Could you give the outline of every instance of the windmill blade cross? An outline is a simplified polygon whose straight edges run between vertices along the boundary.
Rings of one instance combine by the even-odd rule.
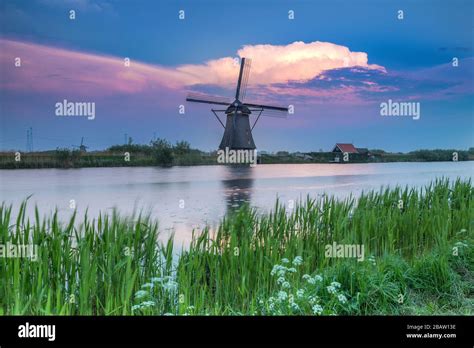
[[[251,112],[257,114],[258,114],[261,116],[267,117],[282,118],[287,118],[288,114],[287,112],[282,111],[278,111],[262,109],[250,109]]]
[[[288,112],[283,111],[267,110],[264,109],[263,113],[262,111],[262,116],[267,117],[283,118],[287,118],[288,116]]]
[[[191,102],[202,103],[219,105],[223,105],[227,106],[230,105],[230,99],[225,97],[216,96],[200,94],[191,93],[187,95],[186,101]]]
[[[235,97],[236,100],[239,100],[242,81],[244,73],[244,69],[246,64],[246,58],[241,58],[241,61],[239,75],[238,80]]]
[[[245,59],[245,63],[243,73],[243,79],[240,87],[240,91],[239,95],[240,99],[239,100],[243,102],[245,100],[248,83],[249,79],[252,61],[252,60],[248,58],[243,58]]]
[[[259,113],[259,117],[262,116],[269,117],[282,118],[286,118],[288,115],[288,111],[289,111],[288,107],[271,105],[260,104],[252,103],[245,103],[244,105],[248,107],[252,111],[260,112]]]
[[[235,95],[235,99],[231,100],[227,98],[202,94],[191,93],[187,96],[186,101],[200,103],[222,105],[227,107],[223,110],[221,109],[211,109],[219,123],[224,129],[224,133],[218,149],[255,149],[256,147],[253,139],[252,132],[254,128],[261,116],[266,116],[284,118],[289,114],[289,107],[283,106],[259,104],[260,103],[248,103],[244,101],[248,85],[251,67],[251,60],[242,57],[239,69],[239,73]],[[218,112],[223,112],[226,116],[225,125],[218,115]],[[255,122],[250,127],[250,116],[251,114],[256,116]]]
[[[284,112],[288,112],[288,107],[280,106],[268,105],[260,104],[248,103],[244,103],[244,105],[250,108],[254,108],[267,110],[271,110]]]

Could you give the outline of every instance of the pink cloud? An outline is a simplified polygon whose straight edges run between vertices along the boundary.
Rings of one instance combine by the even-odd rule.
[[[132,60],[128,68],[124,63],[124,58],[105,56],[24,42],[0,39],[0,62],[2,66],[2,72],[0,80],[0,89],[45,93],[78,94],[85,96],[105,96],[119,94],[139,94],[164,89],[182,90],[197,85],[213,85],[223,87],[234,87],[239,69],[238,62],[232,57],[224,57],[201,64],[167,67],[142,63]],[[252,58],[251,86],[284,83],[291,81],[308,81],[328,70],[344,67],[360,66],[368,69],[385,70],[380,65],[368,64],[367,54],[362,52],[352,52],[346,47],[325,42],[315,42],[309,43],[295,42],[284,46],[266,45],[247,45],[237,51],[238,56]],[[15,57],[21,58],[21,67],[14,67]],[[311,93],[301,91],[307,95]]]
[[[79,52],[35,44],[1,39],[0,44],[0,63],[2,67],[2,72],[0,80],[0,88],[4,89],[22,91],[31,91],[43,93],[72,93],[91,96],[141,93],[150,88],[159,87],[172,88],[180,88],[191,80],[185,74],[172,69],[131,61],[130,66],[125,66],[124,58],[112,57]],[[15,58],[21,58],[21,67],[15,67]]]

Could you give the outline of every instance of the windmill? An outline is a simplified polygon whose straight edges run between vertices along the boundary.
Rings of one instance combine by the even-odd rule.
[[[285,117],[289,111],[287,107],[244,102],[251,65],[251,59],[241,58],[240,69],[235,96],[235,100],[231,103],[229,98],[197,94],[188,94],[186,101],[191,102],[211,104],[225,106],[225,109],[210,109],[214,114],[224,129],[224,133],[219,148],[223,149],[227,148],[235,150],[245,149],[252,150],[256,148],[252,135],[252,131],[259,119],[262,115],[266,116]],[[225,126],[218,115],[217,112],[223,112],[226,116],[226,121]],[[254,112],[257,116],[251,128],[250,124],[250,116]]]
[[[89,146],[85,146],[83,142],[84,142],[84,137],[81,137],[81,144],[79,146],[75,145],[72,146],[75,147],[79,148],[79,151],[82,152],[86,152],[86,150],[88,147]]]

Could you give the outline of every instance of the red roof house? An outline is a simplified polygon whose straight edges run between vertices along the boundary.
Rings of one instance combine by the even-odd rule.
[[[351,154],[358,153],[357,149],[355,148],[353,144],[351,144],[337,143],[333,149],[332,152],[343,153],[349,153]]]

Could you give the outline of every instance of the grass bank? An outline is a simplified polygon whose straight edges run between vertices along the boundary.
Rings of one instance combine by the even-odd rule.
[[[113,167],[162,166],[180,166],[213,165],[219,164],[217,151],[205,152],[195,149],[191,149],[186,142],[179,142],[175,147],[165,142],[156,146],[136,145],[116,145],[105,151],[86,152],[77,150],[59,149],[51,151],[21,153],[17,152],[0,152],[0,169],[66,168]],[[395,162],[413,162],[462,161],[474,160],[474,148],[468,151],[454,150],[420,150],[407,153],[388,153],[381,150],[376,150],[369,156],[365,154],[351,154],[345,162],[342,155],[331,152],[290,153],[282,151],[275,154],[259,153],[258,162],[262,164],[291,164],[314,163],[333,163],[338,156],[340,163],[372,163]]]
[[[0,314],[120,315],[143,314],[279,315],[283,314],[306,315],[357,314],[474,314],[473,188],[471,182],[439,180],[421,190],[395,188],[362,194],[357,200],[351,198],[341,201],[328,196],[320,200],[307,199],[289,210],[277,202],[271,213],[262,215],[247,206],[225,218],[216,232],[206,231],[195,237],[189,247],[176,255],[172,239],[167,242],[158,242],[158,225],[147,216],[125,217],[113,215],[91,220],[85,215],[79,225],[74,217],[66,224],[60,224],[55,213],[44,220],[37,210],[34,222],[25,218],[25,204],[20,207],[16,220],[12,221],[12,207],[3,204],[0,208],[0,244],[38,244],[38,259],[0,257]],[[363,260],[351,257],[328,257],[326,245],[340,244],[364,246]]]

